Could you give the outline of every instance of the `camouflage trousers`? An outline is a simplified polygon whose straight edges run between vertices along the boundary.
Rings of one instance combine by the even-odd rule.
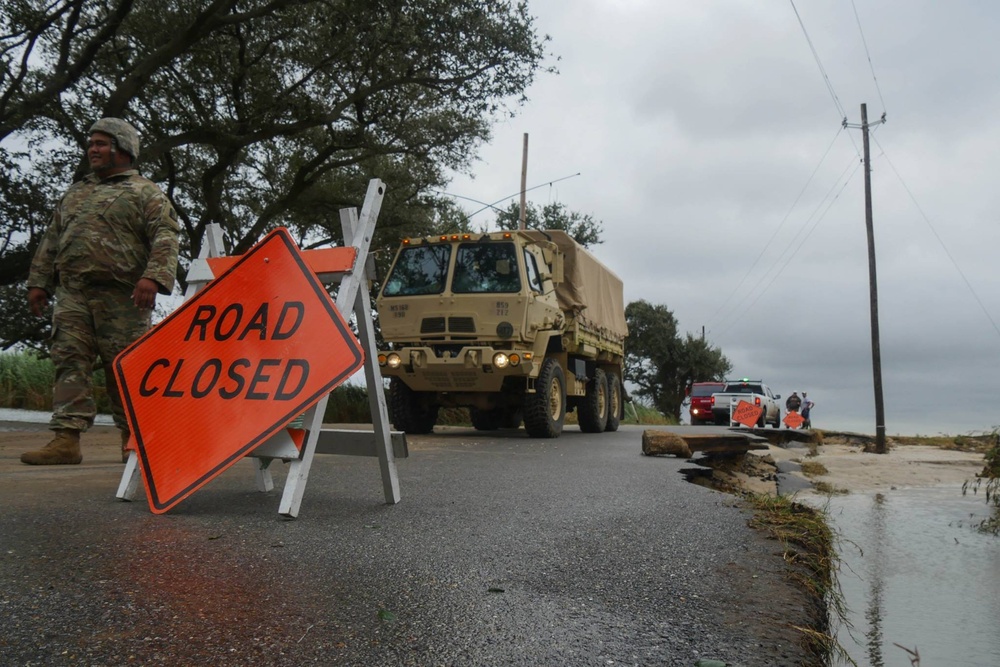
[[[96,404],[92,384],[92,377],[98,357],[103,367],[115,425],[122,429],[128,428],[113,369],[113,361],[119,353],[150,328],[152,310],[137,308],[131,300],[132,287],[127,285],[103,285],[99,287],[82,286],[78,289],[60,287],[56,289],[50,354],[55,366],[56,377],[53,392],[53,414],[49,425],[51,429],[87,430],[93,424],[96,413]]]

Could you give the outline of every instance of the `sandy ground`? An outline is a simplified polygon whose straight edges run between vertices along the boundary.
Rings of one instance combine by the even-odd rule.
[[[881,491],[901,488],[952,485],[960,486],[967,481],[974,480],[984,467],[984,455],[980,452],[968,452],[942,449],[923,445],[898,445],[891,448],[888,454],[865,453],[860,445],[826,444],[818,447],[816,456],[808,456],[808,450],[801,448],[786,449],[772,445],[766,453],[775,461],[792,461],[802,464],[820,464],[827,470],[824,474],[807,475],[814,483],[823,483],[836,491],[858,492]],[[816,489],[804,489],[800,494],[820,494]]]

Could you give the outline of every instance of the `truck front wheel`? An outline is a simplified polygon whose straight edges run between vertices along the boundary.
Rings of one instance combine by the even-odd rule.
[[[581,431],[589,433],[598,433],[603,432],[607,424],[608,408],[608,385],[606,375],[602,369],[596,369],[594,377],[587,385],[586,394],[583,401],[579,406],[578,420]]]
[[[523,414],[525,429],[529,436],[540,438],[556,438],[561,434],[566,412],[566,400],[565,377],[561,367],[556,359],[549,358],[545,361],[535,383],[535,394],[525,394]]]
[[[438,405],[428,405],[421,399],[420,395],[412,390],[400,378],[394,377],[390,380],[389,399],[389,407],[394,427],[408,434],[426,434],[431,433],[436,422],[438,410]]]

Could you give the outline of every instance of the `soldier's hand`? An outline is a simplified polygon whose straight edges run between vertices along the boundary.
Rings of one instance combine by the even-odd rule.
[[[27,298],[30,312],[37,317],[43,317],[49,305],[49,298],[48,293],[44,289],[36,287],[29,288]]]
[[[155,303],[156,296],[158,292],[158,284],[153,280],[146,278],[141,278],[136,284],[132,297],[134,304],[139,308],[152,308]]]

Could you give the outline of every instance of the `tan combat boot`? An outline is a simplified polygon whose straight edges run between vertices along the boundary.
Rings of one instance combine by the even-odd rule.
[[[37,465],[79,464],[82,460],[80,445],[80,431],[71,429],[56,429],[54,438],[40,450],[26,452],[22,454],[21,461],[26,464]]]
[[[121,449],[122,463],[127,463],[129,456],[129,451],[127,448],[130,437],[130,431],[123,429],[121,432]]]

